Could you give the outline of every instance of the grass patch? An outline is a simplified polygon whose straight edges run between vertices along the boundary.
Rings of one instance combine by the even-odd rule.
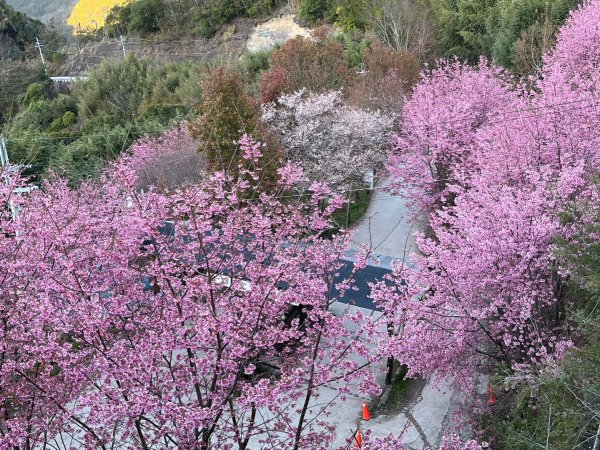
[[[409,369],[405,366],[401,366],[398,371],[392,382],[389,395],[386,402],[387,406],[397,405],[403,402],[406,398],[409,389],[413,381],[412,379],[405,377]]]
[[[396,404],[404,400],[405,397],[410,386],[412,380],[408,378],[404,378],[395,381],[392,385],[389,396],[387,402],[389,404]]]
[[[353,199],[349,206],[346,204],[341,208],[333,213],[332,217],[339,228],[347,228],[361,219],[368,209],[372,195],[372,191],[365,191],[356,192],[360,195]]]

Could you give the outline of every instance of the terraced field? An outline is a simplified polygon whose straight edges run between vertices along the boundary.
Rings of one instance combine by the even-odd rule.
[[[94,30],[104,25],[106,17],[111,9],[115,6],[129,3],[133,0],[79,0],[73,9],[71,14],[67,21],[68,24],[72,26],[76,33],[79,33]]]

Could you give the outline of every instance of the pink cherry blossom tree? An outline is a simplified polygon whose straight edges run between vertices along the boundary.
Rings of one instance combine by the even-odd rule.
[[[503,71],[482,60],[477,68],[457,61],[441,61],[439,67],[422,73],[422,79],[406,102],[401,115],[401,130],[394,140],[389,156],[388,168],[397,182],[397,190],[408,193],[410,199],[422,210],[427,211],[452,202],[454,195],[450,190],[450,186],[466,186],[476,169],[473,152],[477,131],[487,123],[496,119],[498,113],[511,103],[510,86]]]
[[[600,1],[587,2],[572,16],[558,36],[557,48],[545,58],[543,75],[530,90],[518,85],[510,90],[499,71],[486,65],[471,69],[453,62],[427,75],[405,107],[404,126],[390,157],[391,171],[396,174],[399,187],[408,182],[413,201],[427,211],[432,233],[418,238],[421,255],[413,258],[417,270],[395,269],[395,280],[404,278],[408,284],[380,285],[374,295],[386,305],[397,326],[397,338],[387,343],[384,351],[394,354],[411,368],[412,373],[441,374],[469,386],[478,367],[496,362],[512,369],[516,377],[560,358],[571,344],[567,317],[569,303],[577,300],[565,289],[568,272],[556,259],[554,246],[558,238],[568,240],[576,223],[564,222],[562,213],[571,202],[588,198],[600,163],[600,118],[596,112],[600,70],[600,29],[596,26]],[[494,92],[494,98],[485,98],[485,93]]]
[[[328,240],[320,235],[330,228],[329,215],[342,201],[321,184],[311,183],[309,201],[296,202],[255,190],[260,169],[253,166],[261,156],[261,145],[246,137],[239,145],[246,160],[237,180],[220,172],[166,195],[153,189],[141,196],[135,189],[139,179],[131,158],[122,159],[97,183],[90,182],[73,191],[64,180],[54,179],[20,202],[21,211],[15,223],[6,212],[12,190],[2,187],[1,277],[0,402],[0,448],[131,448],[242,449],[251,448],[330,449],[332,435],[325,420],[332,403],[316,401],[323,389],[336,389],[338,400],[353,384],[364,394],[380,391],[369,365],[379,358],[368,342],[380,334],[376,318],[357,313],[337,301],[339,293],[352,288],[352,279],[334,281],[339,259],[346,244],[344,235]],[[306,181],[300,169],[290,164],[279,170],[279,193]]]
[[[150,186],[165,191],[171,191],[184,184],[196,183],[204,177],[208,166],[205,156],[198,152],[198,142],[192,138],[186,123],[166,132],[157,139],[144,138],[134,143],[130,149],[130,165],[136,169],[138,180],[136,188],[147,190]]]
[[[599,70],[600,60],[598,37],[598,22],[600,18],[600,7],[596,0],[585,0],[580,7],[572,12],[560,32],[554,49],[544,57],[544,79],[554,72],[562,72],[567,79],[580,81],[589,76],[595,76]]]

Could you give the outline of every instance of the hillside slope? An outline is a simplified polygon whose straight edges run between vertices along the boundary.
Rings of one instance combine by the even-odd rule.
[[[15,10],[7,4],[4,0],[0,0],[0,59],[22,59],[26,50],[35,40],[36,35],[38,35],[44,30],[44,26],[41,22],[34,20]]]
[[[53,19],[60,24],[64,24],[77,0],[6,0],[9,4],[19,11],[31,17],[42,21],[46,23]]]
[[[245,45],[253,30],[254,23],[251,19],[239,18],[222,32],[210,39],[199,38],[195,39],[188,38],[176,40],[162,39],[158,36],[152,39],[144,39],[136,37],[128,37],[125,43],[126,54],[149,60],[153,64],[161,64],[169,62],[206,62],[210,60],[227,61],[236,61],[245,49]],[[101,42],[91,42],[82,48],[69,53],[64,64],[60,67],[58,75],[76,75],[85,74],[106,59],[123,59],[123,50],[120,43],[114,39]]]

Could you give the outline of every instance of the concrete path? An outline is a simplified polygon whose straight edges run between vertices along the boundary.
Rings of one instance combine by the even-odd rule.
[[[375,436],[384,436],[391,433],[398,435],[402,433],[402,441],[407,449],[419,450],[425,447],[435,449],[439,448],[443,428],[451,419],[453,412],[453,400],[454,392],[447,383],[440,386],[434,386],[432,380],[428,380],[419,397],[414,403],[402,409],[398,414],[377,416],[375,410],[373,419],[367,423],[360,423],[362,428],[370,428]]]
[[[456,413],[465,405],[465,394],[454,388],[451,379],[435,383],[433,378],[421,383],[417,382],[410,401],[390,414],[371,408],[372,418],[369,422],[361,421],[362,403],[364,399],[371,405],[378,404],[378,398],[364,398],[360,396],[356,384],[352,383],[344,401],[340,397],[338,386],[334,383],[318,388],[318,397],[313,399],[308,417],[312,419],[321,405],[332,404],[326,419],[327,423],[335,428],[331,449],[354,449],[355,445],[346,441],[359,426],[363,430],[370,428],[373,436],[383,437],[391,433],[402,436],[402,441],[406,449],[419,450],[425,448],[438,449],[445,434],[457,431]],[[364,244],[370,245],[374,253],[384,267],[390,267],[393,261],[398,260],[410,261],[410,254],[417,251],[414,234],[418,226],[413,225],[410,212],[404,199],[389,194],[384,190],[389,184],[389,179],[383,179],[377,185],[370,205],[364,218],[353,230],[351,250],[348,254],[349,258]],[[385,361],[383,360],[372,367],[378,382],[383,386],[386,372]],[[334,304],[332,311],[349,309],[358,311],[362,308],[340,304]],[[484,396],[487,384],[487,379],[482,379],[479,395]],[[467,438],[470,430],[465,430]],[[419,385],[423,386],[419,393]]]
[[[366,400],[369,405],[377,405],[379,398],[361,397],[356,382],[350,383],[350,390],[344,401],[340,397],[339,386],[336,382],[320,387],[317,391],[318,397],[313,398],[309,409],[308,420],[313,419],[323,405],[331,404],[326,420],[335,430],[331,449],[347,448],[347,440],[358,427],[363,431],[370,427],[373,436],[383,437],[389,434],[402,435],[402,441],[407,450],[420,450],[424,448],[438,449],[443,436],[447,431],[456,428],[455,414],[463,404],[465,399],[463,393],[454,389],[450,380],[436,383],[431,379],[425,382],[421,390],[415,390],[408,396],[412,399],[392,414],[386,414],[375,408],[371,407],[372,419],[366,422],[361,419],[362,401]],[[386,373],[385,360],[381,360],[371,367],[379,384],[384,387]],[[352,313],[358,312],[361,308],[339,304],[334,304],[331,311],[338,316],[345,311]],[[352,358],[359,364],[365,362],[359,358]],[[419,382],[415,380],[415,387],[419,388]],[[378,312],[374,317],[380,317]]]
[[[368,422],[362,421],[357,417],[354,423],[364,429],[371,428],[373,436],[378,436],[382,437],[391,434],[402,435],[402,442],[407,450],[439,449],[444,436],[450,434],[457,434],[466,440],[473,438],[469,423],[465,423],[469,413],[481,399],[485,398],[488,380],[488,376],[480,375],[478,390],[473,397],[467,398],[464,393],[454,388],[449,380],[436,385],[432,379],[428,380],[417,399],[403,408],[398,413],[387,415],[383,414],[378,415],[377,410],[372,411],[372,419]],[[343,445],[346,436],[341,436],[337,434],[335,444]],[[357,400],[349,399],[355,411],[359,406]]]
[[[360,424],[362,428],[372,428],[374,436],[384,436],[390,433],[402,435],[405,446],[410,449],[420,449],[424,447],[437,448],[448,425],[453,423],[452,417],[458,408],[460,393],[453,390],[450,382],[443,382],[435,385],[431,378],[426,383],[417,399],[403,408],[397,414],[377,416],[375,411],[373,419],[367,423],[362,423],[357,416],[354,425]],[[417,252],[414,234],[419,225],[413,223],[406,200],[398,196],[389,194],[386,190],[390,183],[390,178],[383,178],[376,186],[371,203],[364,217],[354,230],[352,237],[351,251],[357,251],[363,243],[369,245],[382,266],[390,267],[393,261],[410,261],[410,255]],[[342,445],[348,429],[352,424],[340,427],[343,432],[336,436],[336,445]],[[350,411],[360,411],[359,404],[355,399],[348,399],[351,406]],[[348,410],[339,413],[347,418]],[[336,426],[344,417],[339,417]],[[337,410],[332,415],[337,416]]]
[[[382,264],[387,266],[392,260],[408,260],[411,253],[417,251],[414,235],[415,227],[411,220],[411,213],[407,206],[406,200],[400,197],[389,194],[385,189],[390,183],[390,179],[382,179],[377,184],[370,205],[364,217],[354,229],[351,249],[355,251],[359,249],[362,244],[370,245],[374,254],[382,258]]]

